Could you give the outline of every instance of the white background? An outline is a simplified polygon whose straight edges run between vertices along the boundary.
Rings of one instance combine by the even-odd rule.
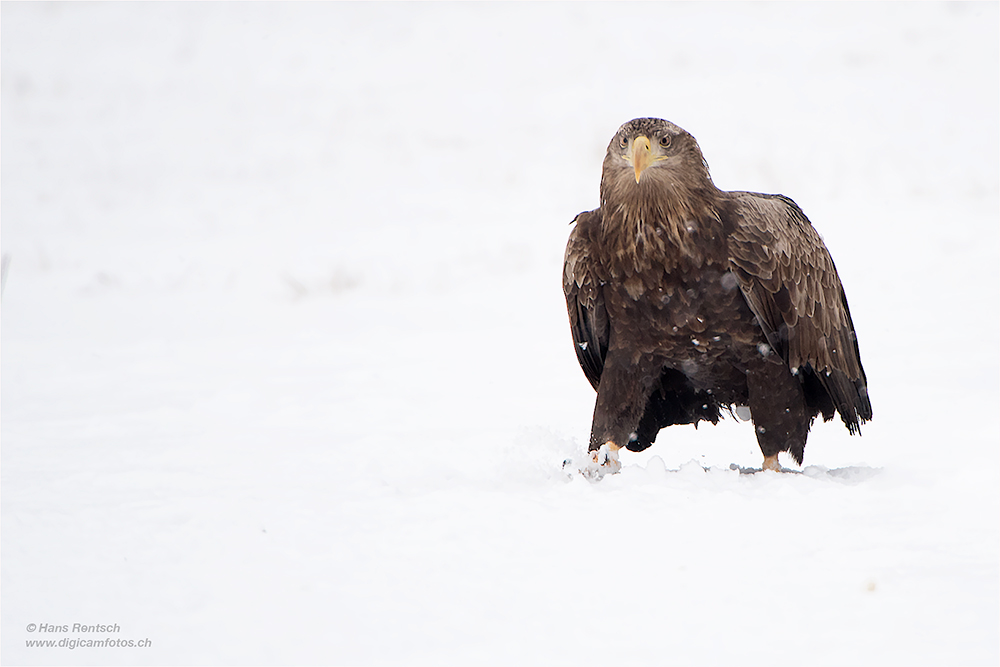
[[[2,305],[2,657],[4,664],[996,664],[1000,658],[1000,436],[998,424],[998,185],[998,4],[393,4],[2,4],[2,252],[12,257]],[[624,471],[595,485],[564,476],[559,465],[586,447],[594,396],[574,358],[561,291],[561,257],[573,215],[596,206],[603,150],[621,122],[646,114],[668,118],[697,136],[719,187],[788,194],[799,203],[827,241],[848,291],[875,415],[858,439],[837,421],[813,427],[800,473],[741,475],[729,466],[760,466],[750,424],[668,428],[648,452],[623,455]],[[28,624],[118,623],[117,639],[151,639],[150,649],[27,648],[26,640],[105,637],[26,631]]]

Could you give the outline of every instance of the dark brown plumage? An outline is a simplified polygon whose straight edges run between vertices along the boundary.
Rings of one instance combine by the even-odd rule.
[[[597,392],[590,443],[591,459],[583,473],[597,477],[618,470],[617,450],[622,447],[638,452],[650,446],[661,428],[675,424],[717,423],[722,409],[748,405],[767,468],[778,469],[777,454],[785,450],[801,465],[808,431],[817,414],[829,421],[837,411],[852,434],[873,415],[845,293],[828,249],[799,207],[785,196],[721,191],[714,186],[699,146],[691,134],[662,119],[642,118],[623,124],[607,149],[600,188],[601,207],[578,215],[565,252],[564,289],[576,353],[584,373]]]

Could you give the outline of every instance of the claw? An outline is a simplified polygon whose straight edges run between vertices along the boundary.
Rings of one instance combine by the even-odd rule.
[[[618,473],[621,469],[621,464],[618,455],[618,448],[609,443],[606,443],[597,450],[589,452],[588,459],[584,465],[579,471],[584,477],[593,482],[599,481],[604,475]]]

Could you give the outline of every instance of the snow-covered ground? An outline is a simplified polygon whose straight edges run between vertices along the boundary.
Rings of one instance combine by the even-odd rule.
[[[4,664],[996,664],[1000,659],[1000,486],[998,228],[1000,117],[998,4],[393,4],[2,4],[2,252],[12,258],[2,301],[2,659]],[[784,193],[796,199],[823,234],[846,284],[876,416],[856,439],[838,421],[814,426],[801,473],[739,475],[762,460],[749,423],[668,429],[648,452],[623,455],[623,472],[596,484],[564,477],[559,464],[585,449],[594,397],[572,352],[560,283],[563,246],[574,214],[596,206],[603,150],[620,123],[642,114],[669,118],[698,137],[719,187]],[[29,640],[150,639],[150,647],[28,647]],[[72,624],[118,624],[118,630],[84,634]]]

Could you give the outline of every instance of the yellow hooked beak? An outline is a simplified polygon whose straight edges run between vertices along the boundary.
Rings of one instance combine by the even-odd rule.
[[[654,159],[652,153],[650,141],[646,136],[640,135],[633,140],[632,147],[632,158],[635,174],[636,183],[639,183],[642,172],[653,163]]]

